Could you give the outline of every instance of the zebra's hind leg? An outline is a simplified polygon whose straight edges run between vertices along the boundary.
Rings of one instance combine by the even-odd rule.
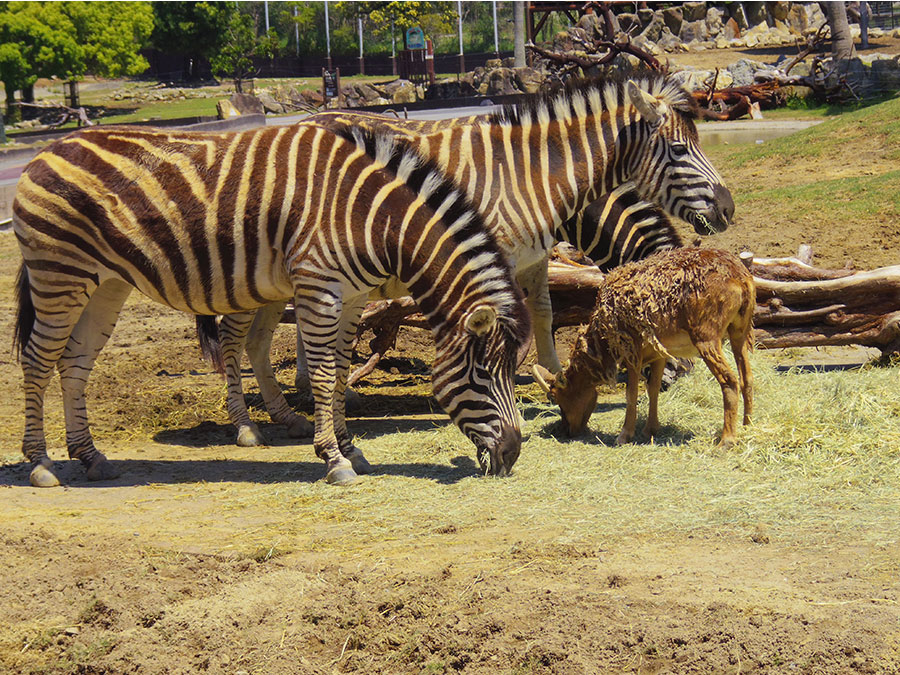
[[[310,384],[315,400],[315,432],[313,442],[316,454],[326,462],[326,482],[339,485],[347,485],[357,482],[359,478],[350,460],[345,457],[338,439],[335,420],[336,354],[341,330],[342,296],[340,284],[337,280],[327,281],[318,276],[311,278],[299,277],[294,280],[296,315],[305,317],[303,321],[296,321],[302,337],[310,373]]]
[[[366,301],[367,296],[360,296],[344,303],[337,339],[337,347],[335,357],[336,374],[334,400],[334,420],[336,436],[342,453],[349,460],[357,474],[372,474],[372,468],[360,449],[354,445],[346,425],[346,392],[349,391],[346,387],[352,355],[353,345],[362,311]]]
[[[44,400],[46,388],[65,349],[73,329],[96,287],[96,279],[87,272],[81,277],[62,281],[52,276],[43,279],[41,274],[23,267],[19,293],[19,334],[22,339],[20,356],[23,373],[23,385],[25,400],[25,424],[22,448],[24,456],[33,466],[30,478],[31,484],[37,487],[50,487],[59,485],[59,480],[53,472],[53,464],[47,453],[44,429]]]
[[[119,280],[107,280],[101,284],[93,294],[73,329],[64,352],[57,365],[60,374],[66,424],[66,441],[70,458],[80,460],[86,468],[88,480],[108,480],[118,477],[119,472],[95,446],[89,428],[84,393],[88,378],[98,355],[108,341],[117,321],[122,307],[132,289],[130,285]]]
[[[296,438],[305,438],[313,435],[313,426],[306,418],[295,413],[286,400],[273,370],[270,357],[272,338],[283,313],[286,302],[277,302],[258,308],[247,335],[246,350],[268,412],[273,422],[286,426],[289,436]],[[222,326],[230,319],[226,316],[222,320]],[[308,377],[304,377],[308,387]]]
[[[245,340],[256,313],[249,311],[222,316],[219,325],[219,337],[224,365],[227,390],[226,405],[230,420],[237,429],[236,445],[244,447],[253,447],[268,444],[256,424],[250,419],[243,393],[240,360],[243,353]]]

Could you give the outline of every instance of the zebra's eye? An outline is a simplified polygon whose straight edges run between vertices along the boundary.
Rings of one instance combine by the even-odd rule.
[[[686,144],[682,143],[673,143],[671,146],[672,153],[676,156],[680,157],[688,153],[688,149]]]

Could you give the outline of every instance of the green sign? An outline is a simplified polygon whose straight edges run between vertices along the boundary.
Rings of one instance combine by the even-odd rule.
[[[406,32],[406,45],[407,49],[426,49],[424,33],[420,27],[411,27]]]

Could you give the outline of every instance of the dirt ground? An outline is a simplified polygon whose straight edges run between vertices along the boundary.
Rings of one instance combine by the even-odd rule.
[[[0,673],[516,673],[900,673],[900,549],[894,536],[838,530],[820,538],[770,534],[764,525],[666,530],[600,528],[591,511],[582,523],[567,503],[565,476],[548,475],[544,483],[560,483],[542,519],[516,517],[517,500],[541,488],[541,459],[522,457],[519,475],[501,482],[477,478],[471,449],[426,396],[431,345],[423,332],[408,331],[392,358],[363,386],[367,409],[351,426],[371,446],[380,439],[386,450],[375,453],[379,473],[349,491],[326,486],[309,440],[293,441],[271,425],[261,424],[271,445],[253,449],[237,448],[222,405],[225,388],[198,356],[187,317],[132,296],[92,376],[88,397],[96,441],[123,470],[122,478],[100,485],[87,483],[81,468],[59,461],[65,487],[41,490],[30,487],[19,449],[22,430],[21,373],[9,350],[0,348],[0,417],[6,429],[0,445]],[[13,235],[0,233],[0,345],[12,340],[12,285],[19,258]],[[54,383],[48,397],[48,437],[55,459],[64,457],[61,398]],[[293,335],[287,326],[277,333],[274,356],[283,384],[292,382]],[[773,253],[767,234],[749,229],[738,243],[761,253]],[[385,444],[395,437],[412,447],[393,456]],[[847,225],[839,235],[849,241],[868,237]],[[880,248],[857,266],[884,264]],[[578,529],[551,525],[553,513]],[[786,239],[805,240],[806,232],[781,232]],[[692,495],[675,491],[671,500],[689,502]],[[573,334],[559,335],[564,355]],[[260,404],[248,377],[249,401]],[[590,461],[573,456],[571,468]]]

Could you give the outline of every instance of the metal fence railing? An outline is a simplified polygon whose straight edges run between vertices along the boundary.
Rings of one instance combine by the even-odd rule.
[[[868,6],[870,14],[869,26],[890,30],[900,26],[900,3],[896,2],[868,2]]]

